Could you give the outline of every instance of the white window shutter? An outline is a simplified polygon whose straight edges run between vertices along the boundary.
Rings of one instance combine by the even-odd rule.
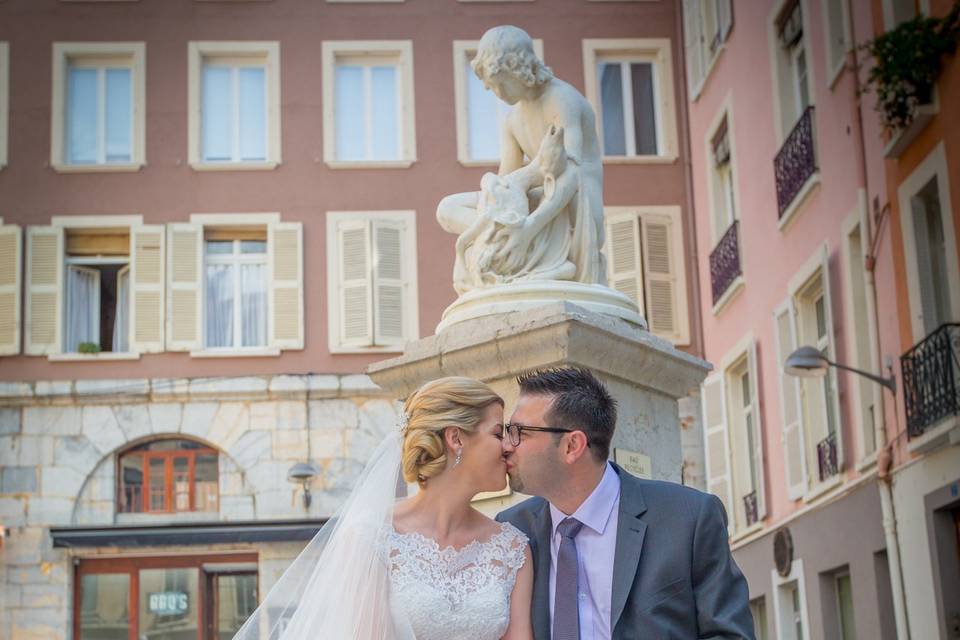
[[[721,42],[725,42],[733,25],[733,9],[731,0],[717,0],[717,17]]]
[[[757,342],[753,341],[748,352],[748,366],[750,386],[751,411],[753,431],[754,450],[747,453],[753,457],[757,474],[756,501],[758,522],[766,516],[765,473],[763,440],[764,432],[762,426],[758,390],[759,392]]]
[[[304,349],[303,290],[303,234],[302,223],[296,222],[271,224],[268,229],[268,260],[270,268],[269,302],[268,307],[270,345],[276,348],[287,349]]]
[[[687,66],[687,75],[690,100],[695,99],[699,94],[703,77],[703,59],[702,52],[704,45],[701,34],[701,0],[683,0],[685,55]]]
[[[20,307],[22,279],[21,263],[22,230],[18,225],[0,225],[0,355],[14,355],[20,353],[21,338]]]
[[[637,305],[641,315],[645,315],[643,282],[641,258],[640,223],[636,211],[619,214],[609,215],[606,219],[606,241],[604,245],[608,268],[608,286],[630,297]]]
[[[143,353],[162,352],[164,348],[164,293],[165,229],[163,225],[139,225],[131,228],[130,254],[130,288],[131,296],[129,313],[130,323],[130,347],[132,352]]]
[[[775,333],[777,345],[776,356],[780,379],[780,400],[782,423],[782,440],[784,448],[786,481],[790,500],[800,498],[806,493],[807,487],[805,440],[803,431],[802,402],[800,391],[800,379],[785,372],[785,360],[796,348],[796,324],[793,298],[791,297],[774,311],[775,323]]]
[[[833,310],[828,249],[824,246],[821,269],[827,333],[830,357],[834,362],[837,358],[837,353],[832,308]],[[827,374],[823,379],[823,383],[831,386],[831,396],[833,400],[833,405],[825,408],[834,415],[834,423],[837,428],[835,436],[838,473],[843,470],[843,441],[842,426],[838,403],[839,399],[836,368],[830,367]]]
[[[682,249],[678,224],[672,216],[644,213],[641,218],[641,228],[644,286],[646,301],[646,315],[650,330],[657,335],[677,344],[689,344],[689,324],[686,311],[686,293],[683,275]]]
[[[203,267],[203,226],[187,223],[172,223],[167,225],[167,272],[167,314],[166,349],[172,351],[189,351],[201,348],[202,342],[203,302],[202,297],[204,272]]]
[[[339,343],[341,347],[365,347],[373,345],[372,272],[371,266],[372,258],[371,225],[368,220],[344,220],[339,223],[337,228],[339,256],[339,281],[338,285],[340,338]]]
[[[708,491],[721,499],[728,516],[728,531],[732,533],[735,527],[735,516],[733,508],[733,493],[731,469],[731,459],[727,420],[725,378],[724,373],[720,372],[708,376],[703,383],[702,392],[705,454],[707,486]]]
[[[372,224],[374,255],[373,275],[374,295],[374,341],[378,346],[395,345],[402,346],[407,332],[404,304],[406,286],[405,267],[406,251],[404,245],[406,231],[404,223],[390,220],[374,220]]]
[[[62,329],[64,235],[62,227],[45,226],[27,227],[27,280],[26,311],[26,338],[25,353],[29,355],[43,355],[61,352]]]

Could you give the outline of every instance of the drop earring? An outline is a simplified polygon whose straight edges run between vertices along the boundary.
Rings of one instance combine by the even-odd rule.
[[[461,462],[462,458],[462,453],[463,451],[462,446],[458,450],[455,458],[454,467],[458,466]]]

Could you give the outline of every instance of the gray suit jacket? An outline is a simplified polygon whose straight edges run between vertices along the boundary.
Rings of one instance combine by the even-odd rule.
[[[611,626],[613,640],[652,640],[708,638],[754,639],[753,622],[749,607],[747,582],[732,558],[728,542],[726,516],[721,502],[716,497],[679,484],[639,479],[613,464],[622,482],[613,576]],[[550,639],[549,590],[551,517],[548,501],[535,496],[498,514],[497,520],[510,522],[526,534],[530,541],[535,571],[532,613],[535,640]]]

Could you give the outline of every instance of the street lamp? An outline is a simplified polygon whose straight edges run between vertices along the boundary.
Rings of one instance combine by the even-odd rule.
[[[305,462],[298,462],[291,467],[288,471],[287,480],[293,483],[301,483],[303,490],[303,503],[305,509],[309,509],[312,498],[309,487],[310,483],[317,476],[317,468],[312,464]]]
[[[829,361],[817,348],[809,346],[801,346],[786,358],[785,370],[788,374],[799,377],[812,378],[825,376],[830,366],[858,374],[880,384],[896,395],[896,382],[893,374],[888,378],[881,377],[874,374],[838,363]]]

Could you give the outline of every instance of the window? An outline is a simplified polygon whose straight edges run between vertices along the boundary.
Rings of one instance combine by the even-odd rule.
[[[754,623],[754,627],[756,640],[769,640],[766,607],[766,598],[762,596],[750,601],[749,605]]]
[[[401,351],[405,343],[418,337],[418,326],[415,213],[411,211],[377,212],[327,212],[327,255],[329,306],[329,345],[332,353]]]
[[[416,158],[413,86],[413,50],[411,41],[326,41],[322,43],[324,119],[324,153],[327,164],[335,169],[357,166],[408,167]]]
[[[839,637],[842,640],[855,640],[857,636],[855,627],[852,585],[849,570],[838,573],[834,576]]]
[[[883,0],[883,13],[885,28],[890,31],[903,22],[913,19],[921,10],[920,4],[922,0]]]
[[[827,54],[826,58],[827,66],[827,76],[830,80],[829,85],[833,83],[843,70],[847,52],[850,47],[849,26],[846,0],[822,0],[824,16]]]
[[[770,42],[773,48],[771,52],[775,67],[774,77],[775,103],[778,116],[778,139],[783,141],[803,114],[806,108],[813,104],[811,89],[813,85],[811,75],[805,25],[805,0],[783,0],[771,27],[776,35]]]
[[[458,160],[466,166],[491,165],[498,164],[500,157],[500,129],[510,107],[496,97],[494,93],[486,89],[483,83],[474,73],[471,62],[476,53],[478,41],[455,40],[453,47],[453,56],[457,126]],[[538,56],[543,59],[543,40],[535,39],[534,48]]]
[[[722,48],[722,44],[727,40],[733,24],[732,0],[683,0],[684,32],[690,99],[696,100]]]
[[[87,359],[135,359],[140,353],[161,351],[163,346],[163,276],[164,231],[161,225],[143,225],[141,216],[54,216],[52,226],[32,226],[27,229],[26,354],[47,355],[54,360]]]
[[[608,286],[629,296],[638,306],[640,313],[645,317],[652,332],[676,344],[690,344],[684,254],[679,207],[653,207],[605,207],[606,237],[604,251],[607,261]]]
[[[731,158],[731,143],[727,117],[725,115],[715,130],[709,142],[709,164],[711,168],[712,186],[712,224],[714,246],[719,241],[737,217],[735,199],[734,173]]]
[[[189,65],[189,158],[193,169],[272,169],[281,162],[280,129],[280,55],[278,42],[190,42],[188,47]]]
[[[3,218],[0,218],[0,356],[20,354],[21,333],[20,324],[20,316],[22,273],[22,231],[19,225],[3,225]]]
[[[165,513],[195,511],[214,512],[218,510],[218,454],[215,450],[193,441],[180,439],[162,439],[140,445],[119,455],[118,513]]]
[[[53,43],[53,125],[51,145],[51,164],[58,171],[114,170],[119,171],[137,170],[144,165],[145,43]]]
[[[805,592],[805,584],[802,560],[794,560],[790,572],[787,577],[781,577],[775,569],[771,573],[775,590],[774,601],[777,633],[775,637],[785,640],[809,640],[809,628]]]
[[[722,499],[728,512],[728,523],[731,534],[740,533],[761,522],[765,515],[765,507],[762,435],[757,394],[756,344],[749,334],[720,362],[717,373],[710,376],[703,383],[704,420],[708,490]]]
[[[168,227],[169,240],[168,304],[171,311],[167,319],[167,350],[190,351],[194,356],[205,357],[241,355],[278,355],[282,349],[303,349],[303,315],[302,224],[298,222],[281,222],[278,214],[192,214],[190,223],[171,223]]]
[[[9,43],[0,41],[0,170],[6,166],[8,161],[9,97]]]
[[[595,110],[605,162],[655,161],[672,162],[677,156],[676,116],[674,106],[671,52],[670,41],[666,39],[585,39],[583,45],[587,97]]]

